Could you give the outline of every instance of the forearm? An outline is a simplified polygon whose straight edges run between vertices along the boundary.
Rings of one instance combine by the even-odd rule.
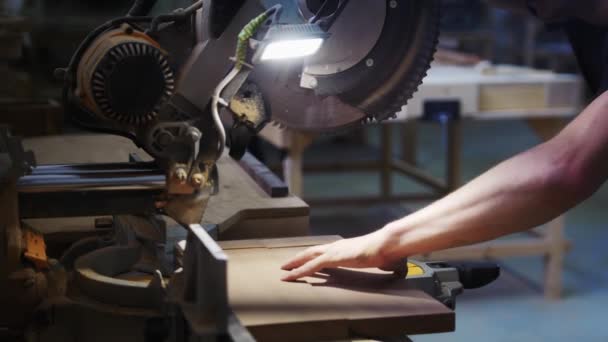
[[[608,127],[608,94],[604,94],[592,104],[558,136],[550,141],[505,161],[448,196],[409,216],[389,224],[378,233],[384,240],[383,252],[390,258],[403,257],[490,240],[500,236],[529,229],[547,222],[563,213],[589,196],[602,184],[608,173],[608,135],[604,127]]]
[[[332,243],[308,248],[285,263],[282,268],[289,271],[282,279],[286,281],[293,281],[312,274],[328,267],[352,267],[356,268],[379,267],[383,269],[393,269],[395,262],[404,257],[488,240],[511,233],[528,229],[546,222],[559,215],[588,197],[604,182],[608,175],[608,92],[600,96],[557,136],[550,141],[502,163],[443,199],[407,217],[389,224],[385,228],[365,236],[342,240]]]
[[[385,251],[388,255],[403,256],[418,254],[490,240],[497,237],[534,227],[550,220],[577,203],[574,196],[564,196],[560,194],[555,175],[559,172],[552,168],[559,168],[549,160],[539,162],[539,158],[546,158],[546,151],[550,146],[542,145],[536,148],[502,163],[443,199],[411,215],[387,225],[382,231],[387,238]]]

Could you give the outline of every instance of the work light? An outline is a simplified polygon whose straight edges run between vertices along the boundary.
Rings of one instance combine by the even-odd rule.
[[[258,41],[258,45],[253,59],[254,63],[275,60],[281,60],[307,57],[315,54],[321,47],[325,39],[329,37],[328,33],[321,29],[320,25],[314,24],[281,24],[270,26],[264,35],[262,39]]]

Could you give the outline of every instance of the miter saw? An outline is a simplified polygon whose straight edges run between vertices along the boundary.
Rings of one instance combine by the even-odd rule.
[[[2,204],[19,201],[19,208],[7,204],[0,219],[6,261],[0,270],[6,280],[1,291],[28,298],[10,328],[23,327],[31,340],[48,340],[58,336],[74,336],[87,340],[104,339],[89,331],[99,332],[103,324],[117,324],[123,319],[145,324],[131,329],[146,333],[111,337],[163,341],[252,339],[229,311],[225,285],[226,257],[200,224],[209,198],[219,190],[217,162],[228,144],[231,157],[241,159],[250,139],[270,121],[300,131],[332,132],[394,116],[415,92],[431,62],[438,36],[439,0],[295,0],[273,1],[245,0],[202,0],[167,14],[149,15],[156,0],[136,0],[128,15],[107,22],[90,33],[79,46],[69,64],[55,73],[64,83],[63,97],[70,120],[89,130],[125,136],[147,152],[154,160],[145,163],[136,159],[122,164],[36,166],[34,158],[24,151],[17,139],[4,132],[0,136],[0,158],[8,166],[0,169]],[[44,258],[43,237],[20,224],[22,218],[32,218],[119,214],[147,214],[120,219],[113,241],[79,241],[66,250],[59,264]],[[180,269],[172,270],[160,264],[157,248],[162,230],[153,214],[169,215],[190,233]],[[76,335],[66,323],[72,315],[82,316],[85,322],[101,320],[93,331],[84,327]],[[113,278],[134,267],[151,275],[145,282]],[[434,277],[429,292],[447,296]],[[67,198],[71,203],[81,202],[78,208],[62,205]],[[447,303],[458,292],[448,290]],[[51,332],[38,331],[51,326]],[[19,317],[30,317],[27,323]]]
[[[314,0],[267,1],[234,0],[230,1],[197,1],[187,8],[166,15],[148,16],[147,12],[156,1],[137,1],[127,16],[110,21],[90,33],[77,50],[67,68],[57,70],[58,76],[65,81],[64,97],[74,121],[89,129],[127,136],[144,149],[175,179],[170,189],[179,192],[198,190],[209,183],[215,161],[227,142],[234,157],[241,156],[251,136],[271,121],[295,130],[332,132],[367,122],[387,119],[399,112],[416,90],[430,65],[437,41],[440,1]]]

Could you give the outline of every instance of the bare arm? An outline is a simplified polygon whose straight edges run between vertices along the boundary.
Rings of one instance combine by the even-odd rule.
[[[505,161],[450,195],[430,206],[412,215],[388,225],[384,230],[390,236],[387,253],[401,254],[406,250],[411,254],[417,254],[490,240],[503,235],[526,230],[547,222],[563,213],[588,197],[603,183],[608,173],[608,92],[599,98],[555,138],[530,150]]]
[[[409,216],[389,224],[379,231],[359,238],[343,240],[333,244],[311,248],[285,264],[283,269],[292,270],[284,280],[293,280],[313,273],[323,268],[343,266],[352,267],[381,267],[403,257],[490,240],[508,234],[529,229],[549,221],[589,197],[608,178],[608,92],[597,99],[556,137],[549,141],[500,164],[448,196]]]

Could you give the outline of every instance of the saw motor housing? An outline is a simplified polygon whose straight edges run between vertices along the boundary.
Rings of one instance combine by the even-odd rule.
[[[65,81],[64,96],[69,115],[73,122],[89,130],[126,136],[153,157],[158,166],[167,172],[169,194],[193,194],[202,189],[212,187],[215,161],[219,157],[217,151],[217,134],[205,109],[201,110],[185,102],[186,110],[175,104],[181,102],[175,96],[178,75],[186,56],[195,44],[196,14],[203,4],[199,2],[187,9],[163,17],[129,16],[108,22],[91,33],[78,49],[68,67],[60,74]]]
[[[138,127],[145,126],[158,117],[162,105],[166,103],[173,94],[175,87],[175,76],[168,59],[169,55],[167,51],[162,49],[160,44],[144,33],[126,24],[119,28],[108,31],[95,40],[89,49],[84,54],[78,66],[76,92],[81,99],[83,106],[103,119],[115,121],[126,125],[129,130],[136,131]]]

